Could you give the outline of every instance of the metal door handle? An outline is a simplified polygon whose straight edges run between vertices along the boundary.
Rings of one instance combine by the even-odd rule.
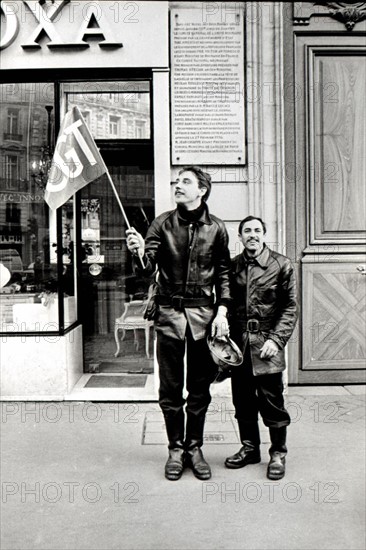
[[[358,265],[356,269],[361,273],[361,274],[366,275],[366,266],[364,265]]]

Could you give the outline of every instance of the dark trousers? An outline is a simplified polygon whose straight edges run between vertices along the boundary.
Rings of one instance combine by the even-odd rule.
[[[202,446],[205,417],[211,398],[209,387],[216,374],[216,370],[207,347],[206,339],[194,340],[188,327],[185,341],[168,337],[161,333],[157,333],[157,355],[159,366],[160,387],[159,392],[159,404],[164,415],[169,443],[169,448],[184,447],[188,449],[197,446]],[[188,394],[186,401],[186,412],[187,416],[186,433],[184,434],[184,408],[185,401],[183,397],[184,381],[184,357],[187,353],[187,375],[186,386]]]
[[[257,425],[259,411],[265,425],[270,428],[282,428],[290,424],[290,417],[284,406],[282,373],[275,373],[267,375],[253,376],[252,363],[248,345],[247,344],[244,356],[244,361],[242,366],[233,370],[231,382],[232,382],[232,390],[233,402],[235,409],[235,417],[237,418],[241,435],[241,439],[253,439],[249,436],[253,431],[254,425]],[[244,436],[247,430],[249,437]]]

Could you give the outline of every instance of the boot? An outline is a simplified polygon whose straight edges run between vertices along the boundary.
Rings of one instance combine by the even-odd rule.
[[[187,412],[186,436],[185,441],[185,449],[192,449],[195,447],[202,447],[203,443],[203,439],[205,419],[205,414],[201,414],[198,416],[188,411]]]
[[[206,461],[203,455],[202,451],[200,447],[196,446],[187,450],[185,455],[186,461],[187,466],[191,468],[196,478],[203,480],[207,480],[211,478],[211,470],[209,465]]]
[[[164,416],[166,431],[169,443],[168,448],[173,449],[179,448],[184,449],[184,443],[183,445],[184,437],[184,414],[183,410],[179,410],[177,414],[165,413]]]
[[[258,422],[245,423],[239,420],[238,423],[242,445],[243,445],[239,451],[225,460],[225,466],[230,469],[236,469],[244,467],[249,464],[255,464],[261,462],[260,449],[260,439]]]
[[[164,414],[167,435],[169,443],[168,447],[169,451],[169,456],[165,466],[165,477],[170,480],[178,480],[182,475],[184,468],[184,446],[183,442],[184,438],[184,413],[182,409],[181,411],[174,415],[170,414]]]
[[[166,463],[165,468],[165,477],[169,480],[178,480],[182,475],[184,468],[184,449],[180,448],[169,449],[169,457]]]
[[[270,433],[271,445],[269,452],[271,458],[270,459],[267,469],[267,478],[271,480],[279,480],[283,478],[285,474],[285,469],[287,449],[286,444],[287,426],[277,428],[269,428]]]
[[[191,468],[196,477],[201,480],[207,480],[211,478],[211,470],[203,455],[201,448],[203,444],[203,438],[205,419],[205,414],[201,414],[198,416],[187,410],[187,421],[185,447],[185,462],[187,466]]]

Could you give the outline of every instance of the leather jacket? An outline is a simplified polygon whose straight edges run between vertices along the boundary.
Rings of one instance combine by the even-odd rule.
[[[231,314],[231,326],[233,339],[245,350],[246,345],[250,345],[251,354],[254,374],[268,374],[284,370],[286,366],[283,350],[295,327],[298,315],[296,281],[293,266],[288,258],[270,249],[265,245],[260,255],[253,259],[248,258],[244,252],[232,259],[231,284],[234,310]],[[280,351],[273,359],[260,359],[260,349],[268,338],[274,340]]]
[[[167,335],[177,338],[184,338],[188,320],[194,339],[205,337],[208,325],[213,317],[213,305],[227,304],[230,300],[230,254],[228,248],[228,235],[223,221],[208,212],[207,204],[198,221],[191,223],[182,217],[177,209],[163,213],[154,219],[146,234],[144,260],[146,267],[143,274],[152,275],[157,267],[159,271],[157,295],[164,304],[164,298],[169,302],[174,296],[193,300],[197,299],[197,304],[179,309],[168,304],[160,305],[158,318],[155,323],[156,330],[162,330]],[[206,305],[198,305],[200,301]]]

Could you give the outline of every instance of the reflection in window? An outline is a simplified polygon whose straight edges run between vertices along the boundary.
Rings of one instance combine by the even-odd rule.
[[[0,330],[13,332],[26,331],[53,331],[59,329],[58,293],[60,286],[58,278],[56,216],[49,209],[44,200],[44,189],[47,179],[47,173],[44,169],[45,150],[52,150],[54,93],[53,85],[41,83],[29,83],[12,86],[8,84],[0,85],[0,91],[2,102],[2,117],[5,131],[0,132],[0,160],[2,168],[0,182]],[[69,253],[62,256],[65,261],[63,280],[65,293],[65,323],[75,320],[75,306],[73,265],[68,261],[71,256],[73,220],[72,214],[65,212],[65,246]]]
[[[120,135],[121,117],[117,116],[110,115],[109,118],[109,131],[110,137],[117,137]]]
[[[150,94],[146,91],[137,91],[132,89],[129,91],[106,93],[94,92],[66,93],[67,97],[67,110],[77,105],[80,109],[95,139],[150,139]]]
[[[129,139],[133,139],[134,137],[133,120],[128,120],[126,121],[127,133],[127,138]]]
[[[90,111],[84,111],[86,110],[82,111],[82,115],[88,127],[90,128]]]
[[[82,263],[87,263],[104,262],[104,258],[100,256],[100,198],[92,198],[90,199],[81,199],[81,232],[82,246],[81,257]]]
[[[8,108],[7,123],[7,133],[12,135],[14,134],[18,134],[19,132],[19,109]],[[7,139],[11,139],[10,137]]]
[[[146,132],[146,122],[144,121],[136,121],[136,138],[139,139],[143,139]]]
[[[17,155],[7,154],[5,156],[5,185],[6,189],[11,190],[15,190],[17,183],[19,179],[19,158]]]

